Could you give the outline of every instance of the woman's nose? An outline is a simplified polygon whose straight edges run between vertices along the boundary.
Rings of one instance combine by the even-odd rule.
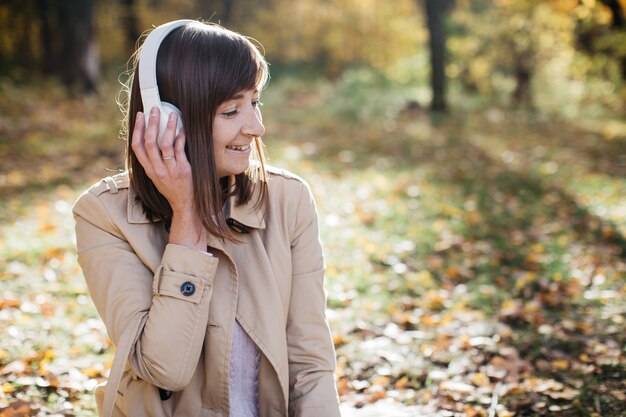
[[[265,132],[265,130],[260,112],[256,109],[253,111],[251,111],[243,130],[245,134],[250,136],[257,137],[261,137]]]

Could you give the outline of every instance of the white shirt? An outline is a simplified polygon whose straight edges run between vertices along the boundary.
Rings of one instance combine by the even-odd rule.
[[[256,345],[237,321],[235,319],[232,342],[229,375],[229,387],[230,417],[258,417],[258,393],[260,354]]]

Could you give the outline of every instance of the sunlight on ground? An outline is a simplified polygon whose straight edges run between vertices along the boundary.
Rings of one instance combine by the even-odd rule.
[[[385,120],[337,119],[332,88],[311,89],[306,96],[289,93],[294,85],[274,84],[264,99],[271,163],[291,169],[309,182],[317,201],[327,262],[328,313],[338,357],[337,379],[345,416],[485,416],[492,406],[499,417],[520,413],[548,413],[555,416],[603,411],[602,417],[617,416],[623,409],[626,360],[623,348],[625,323],[626,180],[622,173],[623,135],[607,141],[600,133],[582,132],[566,122],[530,122],[514,114],[488,112],[449,118],[438,126],[421,112],[384,116]],[[99,101],[62,102],[52,94],[50,98],[24,95],[24,103],[36,102],[54,109],[31,120],[13,120],[9,140],[25,134],[26,142],[0,142],[3,165],[0,177],[0,333],[11,336],[0,341],[0,408],[8,406],[43,415],[74,412],[93,416],[92,390],[109,372],[113,349],[89,297],[75,257],[71,204],[90,183],[123,167],[123,143],[117,139],[117,127],[102,120],[119,120],[114,108],[94,119]],[[55,125],[60,107],[79,116],[75,123]],[[275,111],[290,104],[290,115]]]

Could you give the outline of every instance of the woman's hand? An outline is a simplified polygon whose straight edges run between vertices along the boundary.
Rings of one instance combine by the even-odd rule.
[[[172,113],[168,121],[160,150],[157,140],[159,125],[159,109],[155,107],[151,111],[146,129],[145,115],[139,111],[137,115],[132,137],[132,149],[148,176],[162,195],[167,199],[174,212],[187,210],[194,206],[191,168],[184,151],[185,135],[182,130],[175,139],[176,114]]]
[[[151,111],[146,127],[145,115],[139,111],[137,115],[135,125],[133,130],[131,146],[139,162],[160,193],[168,200],[173,212],[169,242],[192,247],[204,251],[206,250],[206,240],[204,230],[195,208],[191,167],[186,157],[184,149],[186,137],[183,130],[175,137],[177,116],[174,112],[170,114],[160,148],[157,141],[159,125],[159,109],[154,107]]]

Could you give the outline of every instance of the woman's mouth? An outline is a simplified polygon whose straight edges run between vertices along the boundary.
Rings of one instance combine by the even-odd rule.
[[[226,148],[231,150],[238,151],[242,152],[247,151],[250,149],[250,145],[249,144],[247,145],[232,145],[226,146]]]

